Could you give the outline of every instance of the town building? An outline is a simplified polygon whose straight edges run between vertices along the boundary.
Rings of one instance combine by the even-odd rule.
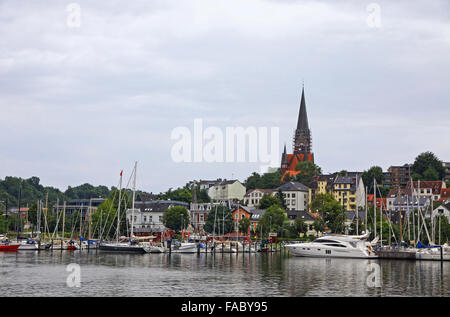
[[[254,233],[256,233],[256,229],[259,223],[259,221],[264,214],[265,210],[255,208],[251,208],[244,206],[240,205],[236,206],[236,204],[232,209],[232,218],[235,225],[237,228],[239,221],[240,221],[244,218],[246,218],[250,219],[250,231]]]
[[[417,196],[403,195],[399,197],[397,195],[387,200],[387,210],[393,212],[397,212],[402,211],[403,215],[409,215],[409,212],[419,209],[423,210],[427,208],[431,205],[431,199],[426,196]]]
[[[132,215],[134,215],[133,230],[136,235],[147,235],[153,233],[160,233],[167,229],[163,224],[163,213],[169,208],[177,206],[181,206],[187,209],[189,208],[189,204],[185,202],[166,200],[152,200],[148,201],[139,199],[140,200],[135,201],[135,205],[134,212],[131,208],[126,210],[126,217],[129,226],[132,222]],[[190,224],[186,224],[187,227]]]
[[[311,202],[315,199],[318,194],[332,194],[333,184],[335,179],[337,175],[337,173],[333,173],[335,174],[321,175],[320,175],[314,178],[309,187],[309,201]]]
[[[208,213],[216,207],[221,206],[226,206],[226,202],[218,202],[202,203],[192,202],[190,205],[190,210],[191,224],[195,232],[203,232],[203,226],[205,225]]]
[[[332,196],[343,206],[344,210],[349,211],[355,211],[357,207],[361,209],[365,208],[365,189],[364,184],[361,177],[357,176],[341,176],[337,175],[333,183],[332,192]]]
[[[376,200],[376,205],[378,210],[387,210],[387,198],[377,197]],[[368,207],[373,207],[374,205],[374,194],[369,194],[368,193],[367,198]]]
[[[287,216],[289,220],[289,221],[292,225],[298,218],[303,220],[307,227],[307,231],[305,234],[301,234],[301,236],[314,236],[318,233],[314,230],[313,225],[315,219],[319,217],[319,215],[314,213],[311,213],[307,211],[303,210],[288,210],[287,212]]]
[[[299,182],[290,181],[282,185],[276,189],[275,193],[281,190],[285,201],[286,209],[289,210],[300,210],[307,211],[309,202],[308,197],[309,199],[309,188]]]
[[[450,184],[450,162],[443,162],[443,165],[445,169],[445,182],[448,184]]]
[[[311,131],[309,127],[305,101],[304,88],[302,88],[302,92],[299,112],[297,124],[293,139],[293,154],[287,154],[286,145],[284,147],[284,152],[282,153],[281,166],[281,179],[285,181],[287,176],[291,178],[296,176],[301,171],[296,171],[296,165],[300,162],[308,161],[314,163],[314,155],[312,151],[312,138]]]
[[[212,201],[222,201],[235,200],[242,201],[246,193],[246,189],[244,185],[243,185],[237,180],[224,180],[220,182],[209,188],[208,195]]]
[[[409,164],[404,166],[391,166],[389,167],[387,172],[383,173],[384,175],[383,186],[393,186],[391,187],[400,186],[401,188],[405,188],[409,181],[410,175],[410,168]]]
[[[406,188],[409,195],[413,195],[424,196],[429,198],[434,201],[439,201],[442,189],[447,187],[445,181],[414,181],[412,182],[408,182]]]
[[[222,182],[223,180],[220,178],[216,180],[200,180],[197,182],[196,182],[199,188],[199,190],[208,190],[212,187]]]
[[[60,201],[52,207],[52,214],[60,213],[65,209],[65,216],[71,216],[75,214],[85,216],[88,211],[90,215],[96,212],[98,207],[107,199],[101,198],[92,198],[90,199],[80,199],[72,200],[65,204]]]
[[[264,195],[272,195],[277,192],[273,189],[249,189],[244,197],[244,205],[248,206],[249,207],[255,207],[259,206],[260,202],[260,201]]]
[[[443,216],[447,217],[448,222],[450,223],[450,202],[447,203],[442,205],[436,208],[432,211],[432,216],[433,220],[436,220],[436,217],[443,217]]]

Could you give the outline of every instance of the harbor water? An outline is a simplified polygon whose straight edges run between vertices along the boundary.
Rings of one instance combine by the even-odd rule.
[[[67,251],[31,252],[0,253],[0,291],[3,296],[171,296],[191,297],[208,296],[370,296],[450,296],[450,262],[418,261],[317,258],[300,258],[278,253],[270,254],[170,254],[111,254],[93,251]],[[80,268],[77,272],[79,285],[70,284],[73,266]]]

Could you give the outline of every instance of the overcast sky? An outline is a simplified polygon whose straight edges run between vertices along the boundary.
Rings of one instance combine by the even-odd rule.
[[[429,150],[445,161],[450,161],[450,2],[446,0],[422,1],[381,1],[209,0],[75,1],[81,8],[80,27],[73,27],[72,11],[66,11],[70,1],[38,1],[0,0],[0,176],[41,177],[41,183],[62,189],[88,182],[95,185],[117,185],[121,168],[129,177],[134,161],[138,161],[138,187],[147,191],[158,192],[181,186],[193,179],[237,178],[242,181],[261,166],[255,163],[174,163],[170,155],[175,141],[170,138],[173,128],[185,126],[193,130],[194,118],[201,118],[205,127],[276,127],[280,128],[279,153],[286,141],[288,152],[292,152],[292,138],[298,115],[301,87],[303,82],[316,162],[325,173],[343,170],[362,171],[374,165],[384,167],[412,162],[419,153]],[[373,2],[379,5],[381,28],[367,22],[375,13],[367,6]]]

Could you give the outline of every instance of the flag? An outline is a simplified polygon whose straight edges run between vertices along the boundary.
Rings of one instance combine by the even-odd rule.
[[[121,177],[123,174],[123,170],[121,170],[120,175]]]

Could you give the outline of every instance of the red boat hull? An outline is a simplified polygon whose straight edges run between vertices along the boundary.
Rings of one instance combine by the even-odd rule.
[[[0,251],[17,251],[17,249],[18,249],[20,245],[18,244],[12,245],[8,245],[0,244]]]

